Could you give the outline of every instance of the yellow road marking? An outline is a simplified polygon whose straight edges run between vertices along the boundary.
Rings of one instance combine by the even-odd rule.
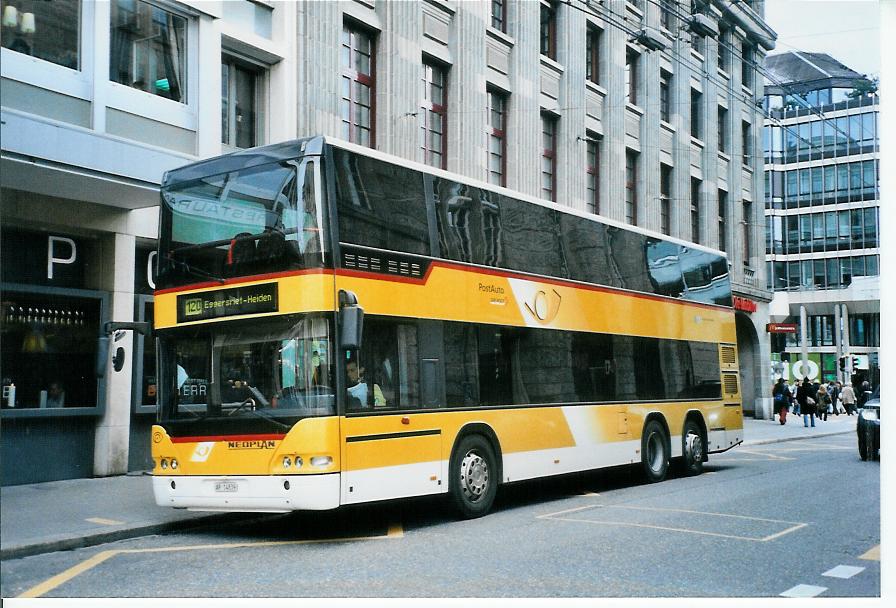
[[[99,524],[106,525],[120,525],[124,523],[120,521],[115,520],[96,517],[97,518],[87,518],[86,521]]]
[[[46,581],[35,586],[18,596],[21,598],[34,598],[39,597],[77,576],[118,554],[117,550],[104,551],[51,578]]]
[[[869,560],[874,561],[880,561],[880,545],[877,545],[859,557],[859,559]]]
[[[20,598],[34,598],[42,596],[79,575],[91,569],[117,555],[192,551],[282,546],[293,545],[353,542],[357,541],[380,540],[386,538],[403,538],[403,526],[399,523],[394,523],[390,525],[386,536],[373,536],[338,538],[282,541],[265,541],[194,545],[137,549],[107,550],[100,553],[31,588],[18,596]]]

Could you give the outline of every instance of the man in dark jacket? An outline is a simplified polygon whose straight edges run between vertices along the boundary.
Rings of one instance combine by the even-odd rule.
[[[797,389],[797,398],[804,421],[804,426],[809,427],[809,423],[811,418],[811,426],[815,428],[815,418],[816,408],[814,395],[817,391],[813,390],[813,385],[806,376],[803,381]]]

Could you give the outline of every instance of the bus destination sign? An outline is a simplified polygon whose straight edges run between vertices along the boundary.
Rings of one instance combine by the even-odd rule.
[[[180,323],[232,316],[274,312],[278,312],[278,296],[277,283],[266,283],[255,285],[222,289],[193,294],[178,295],[177,300],[177,322]]]

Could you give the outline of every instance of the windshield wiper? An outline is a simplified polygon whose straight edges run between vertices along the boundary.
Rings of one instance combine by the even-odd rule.
[[[175,259],[170,256],[167,259],[178,268],[196,276],[198,276],[214,280],[220,283],[225,283],[226,279],[203,270],[191,265],[184,261]]]
[[[263,419],[267,420],[284,429],[289,430],[292,428],[291,426],[283,423],[275,419],[271,416],[263,413],[255,409],[247,409],[243,411],[245,411],[255,415]]]

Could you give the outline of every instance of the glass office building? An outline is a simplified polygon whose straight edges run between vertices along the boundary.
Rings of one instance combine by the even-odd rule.
[[[772,76],[765,88],[764,152],[766,191],[767,282],[774,295],[770,310],[770,321],[797,325],[797,331],[773,338],[773,359],[790,359],[783,367],[784,377],[803,376],[844,380],[862,378],[877,383],[880,334],[879,271],[880,222],[878,98],[875,83],[825,54],[792,51],[767,57],[767,67]]]

